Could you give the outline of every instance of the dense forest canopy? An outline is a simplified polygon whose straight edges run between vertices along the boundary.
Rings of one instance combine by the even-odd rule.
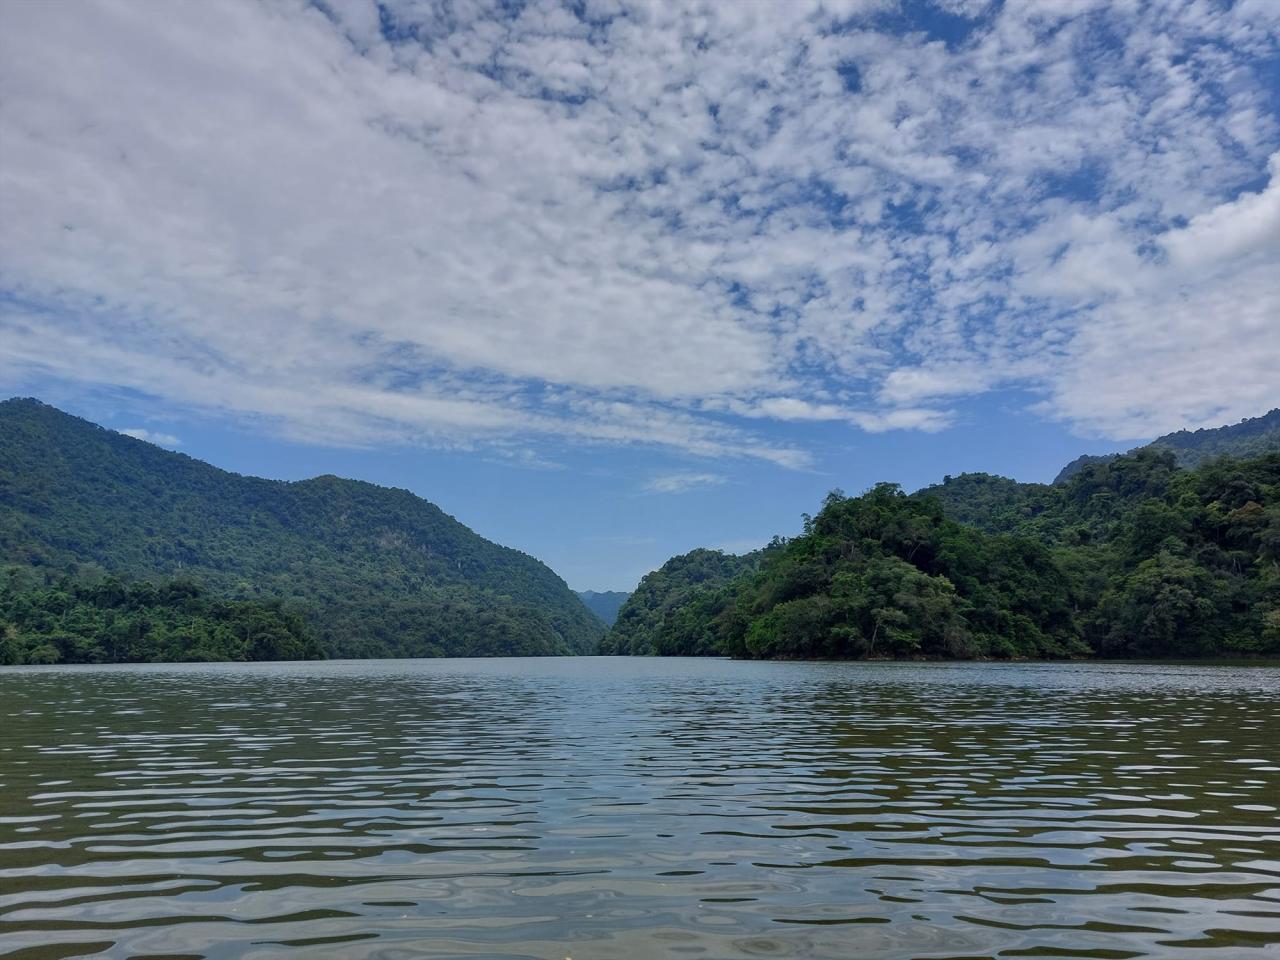
[[[31,399],[0,402],[0,562],[40,572],[43,589],[54,588],[65,574],[88,585],[106,576],[195,583],[203,596],[236,602],[276,603],[299,616],[328,656],[398,656],[572,654],[593,652],[605,628],[558,576],[535,558],[487,541],[430,503],[408,492],[329,476],[293,483],[240,476],[88,423]]]
[[[1171,450],[1155,448],[1111,460],[1091,463],[1061,485],[1026,485],[986,475],[964,475],[912,496],[886,483],[856,498],[833,492],[797,538],[777,542],[757,563],[738,575],[716,578],[684,576],[685,558],[678,558],[644,579],[601,648],[618,653],[716,653],[757,658],[915,656],[958,657],[1189,657],[1280,653],[1280,453],[1248,460],[1216,459],[1191,470],[1179,468]]]
[[[0,664],[103,663],[163,661],[283,660],[320,658],[323,653],[313,632],[307,629],[300,614],[284,610],[279,601],[235,601],[211,597],[193,580],[175,580],[157,584],[146,581],[126,582],[111,576],[91,584],[65,577],[54,583],[43,583],[30,568],[11,568],[0,575]]]
[[[697,549],[676,557],[645,577],[623,606],[612,628],[601,645],[601,652],[607,654],[660,655],[701,655],[717,653],[718,645],[709,625],[721,609],[715,606],[721,599],[720,588],[743,574],[758,569],[764,550],[741,556],[705,549]]]

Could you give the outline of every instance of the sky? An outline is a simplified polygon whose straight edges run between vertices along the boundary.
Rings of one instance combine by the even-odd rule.
[[[719,0],[712,2],[373,0],[177,3],[154,0],[10,0],[0,5],[0,394],[36,396],[78,415],[238,472],[293,479],[329,472],[409,488],[490,538],[539,556],[577,589],[626,589],[670,556],[703,545],[740,552],[794,531],[830,488],[856,493],[883,479],[914,488],[972,469],[1044,482],[1078,453],[1119,451],[1174,429],[1225,425],[1280,404],[1280,1],[1092,0]]]

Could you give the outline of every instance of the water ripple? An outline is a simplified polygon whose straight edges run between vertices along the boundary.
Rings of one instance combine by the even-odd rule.
[[[861,957],[948,960],[985,957],[1210,957],[1280,955],[1280,668],[1078,664],[764,664],[700,661],[582,659],[3,669],[0,686],[0,955],[35,959],[80,956],[413,958]]]

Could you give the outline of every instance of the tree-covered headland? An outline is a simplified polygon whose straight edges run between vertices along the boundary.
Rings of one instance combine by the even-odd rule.
[[[1022,484],[986,475],[959,476],[912,496],[886,483],[854,498],[834,491],[796,537],[776,541],[736,576],[706,576],[707,568],[730,570],[738,558],[679,557],[645,578],[621,612],[603,647],[613,653],[716,654],[755,658],[980,657],[1193,657],[1280,654],[1280,453],[1244,460],[1220,458],[1183,470],[1170,449],[1153,449],[1085,465],[1067,480],[1053,485]]]

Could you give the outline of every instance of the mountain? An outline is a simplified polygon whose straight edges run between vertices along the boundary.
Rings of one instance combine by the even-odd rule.
[[[1047,484],[1025,483],[986,473],[969,473],[953,476],[947,475],[942,483],[923,488],[917,495],[933,497],[942,504],[948,517],[958,522],[978,527],[991,532],[1009,532],[1042,511],[1042,501],[1050,489]]]
[[[1045,532],[1036,528],[1035,520],[1047,513],[1050,517],[1040,523],[1041,528],[1054,517],[1062,519],[1061,511],[1054,508],[1061,500],[1059,488],[1083,472],[1124,460],[1130,464],[1149,456],[1168,455],[1176,467],[1195,467],[1222,456],[1247,459],[1280,452],[1280,409],[1224,427],[1171,433],[1126,454],[1082,455],[1063,468],[1051,484],[1025,483],[981,472],[945,477],[942,483],[923,488],[918,494],[938,498],[950,518],[993,532]],[[1133,471],[1122,465],[1116,477]],[[1122,496],[1135,492],[1126,488]]]
[[[661,568],[646,575],[621,609],[616,620],[601,646],[601,653],[636,655],[704,655],[718,653],[715,640],[708,628],[709,621],[721,611],[719,590],[739,577],[757,570],[766,552],[776,545],[741,556],[708,549],[698,549],[668,560]]]
[[[1087,467],[1093,465],[1113,461],[1123,454],[1106,454],[1098,455],[1082,454],[1071,461],[1059,471],[1051,483],[1058,484],[1064,482],[1077,474]]]
[[[576,592],[580,599],[606,626],[612,626],[616,619],[619,611],[630,595],[627,591],[604,591],[600,592],[589,590]]]
[[[1280,451],[1280,407],[1259,417],[1244,419],[1238,424],[1192,431],[1182,430],[1161,437],[1143,447],[1134,450],[1158,448],[1172,451],[1179,466],[1194,467],[1206,460],[1225,455],[1237,458],[1249,458]],[[1075,475],[1086,465],[1114,460],[1117,454],[1099,456],[1082,455],[1065,466],[1052,482],[1060,483]]]
[[[963,475],[909,497],[893,484],[880,484],[859,498],[832,493],[799,536],[775,544],[753,569],[697,582],[680,575],[685,557],[644,578],[601,647],[603,652],[718,653],[751,658],[968,657],[1194,657],[1280,654],[1280,452],[1245,460],[1209,458],[1193,469],[1180,468],[1172,449],[1157,446],[1086,466],[1059,485],[1025,485],[986,475]],[[629,627],[633,603],[639,612],[656,611]]]
[[[45,571],[50,579],[69,572],[81,581],[114,574],[126,578],[182,578],[223,601],[278,603],[301,614],[329,656],[432,656],[573,654],[593,652],[604,630],[599,622],[557,575],[533,557],[485,540],[432,504],[407,491],[328,476],[293,483],[242,476],[94,425],[34,400],[14,399],[0,404],[0,564]]]

